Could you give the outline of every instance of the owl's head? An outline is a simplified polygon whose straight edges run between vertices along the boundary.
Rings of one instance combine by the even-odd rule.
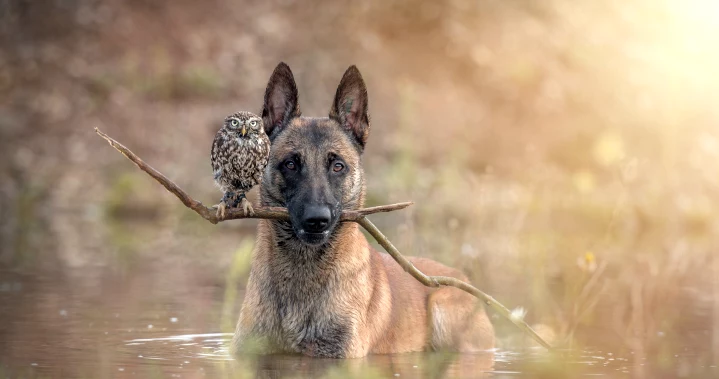
[[[248,138],[251,136],[255,136],[265,132],[264,130],[262,118],[250,112],[240,111],[225,118],[224,125],[224,129],[230,133],[242,138]]]

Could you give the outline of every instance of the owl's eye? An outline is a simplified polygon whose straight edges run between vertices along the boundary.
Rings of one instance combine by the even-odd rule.
[[[292,170],[296,170],[296,165],[294,161],[290,160],[289,160],[284,163],[284,164],[287,169]]]
[[[239,125],[239,120],[235,119],[231,119],[230,122],[230,126],[234,128],[238,127]]]
[[[340,162],[335,162],[332,169],[335,172],[341,172],[345,167],[345,165],[344,164]]]
[[[252,120],[251,122],[250,120],[250,125],[251,127],[255,127],[257,126],[257,122],[256,120]]]

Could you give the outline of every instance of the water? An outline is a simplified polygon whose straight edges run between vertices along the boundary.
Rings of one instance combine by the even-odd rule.
[[[228,306],[226,288],[209,278],[187,277],[175,278],[168,272],[165,277],[149,275],[141,270],[119,274],[106,272],[89,281],[86,275],[43,275],[5,271],[0,274],[0,378],[201,378],[286,377],[473,377],[512,378],[545,377],[717,377],[719,372],[705,354],[685,348],[661,361],[651,361],[620,345],[613,349],[584,347],[551,354],[540,348],[525,349],[505,347],[483,354],[418,353],[376,356],[350,360],[320,359],[298,356],[248,356],[235,359],[227,355],[231,332],[242,294]]]

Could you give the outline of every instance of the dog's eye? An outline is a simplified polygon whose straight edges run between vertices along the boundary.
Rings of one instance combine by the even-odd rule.
[[[334,162],[333,168],[332,168],[334,172],[338,172],[342,171],[345,167],[345,165],[344,164],[340,162],[336,162],[335,164]]]
[[[291,160],[289,160],[284,163],[284,164],[286,168],[290,170],[295,170],[296,168],[296,164]]]

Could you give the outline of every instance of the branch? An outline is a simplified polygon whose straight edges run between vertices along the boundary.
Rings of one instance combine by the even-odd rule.
[[[512,316],[510,310],[490,296],[473,286],[455,278],[440,276],[429,276],[420,271],[406,258],[395,247],[371,221],[364,216],[382,212],[389,212],[403,209],[413,204],[412,202],[400,203],[346,211],[341,214],[341,221],[347,221],[356,222],[369,232],[374,238],[392,257],[404,270],[424,285],[430,287],[451,286],[464,291],[478,298],[495,311],[510,321],[540,344],[549,350],[553,350],[551,346],[545,341],[523,320]],[[129,149],[95,127],[96,133],[106,140],[109,144],[138,166],[143,171],[147,173],[183,202],[183,204],[213,224],[229,220],[248,218],[281,220],[290,221],[286,208],[276,207],[260,207],[254,208],[254,215],[245,216],[241,209],[229,209],[224,219],[217,218],[215,207],[210,208],[189,196],[187,193],[157,170],[147,164]]]
[[[120,152],[127,158],[165,187],[168,191],[175,195],[185,206],[191,209],[205,219],[213,224],[223,221],[248,218],[282,220],[289,221],[289,215],[285,208],[277,207],[260,207],[254,208],[254,215],[245,215],[241,209],[228,209],[225,217],[221,219],[216,216],[216,207],[207,207],[203,203],[192,198],[182,189],[161,173],[146,163],[129,149],[104,133],[97,128],[95,128],[96,133],[106,140],[110,145]],[[413,204],[412,202],[400,203],[373,207],[356,210],[344,211],[341,216],[341,221],[357,221],[362,217],[366,215],[383,212],[388,212],[403,209]]]

